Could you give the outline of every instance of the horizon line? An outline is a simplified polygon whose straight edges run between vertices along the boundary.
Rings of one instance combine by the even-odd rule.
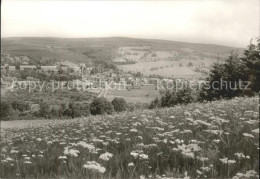
[[[1,35],[1,39],[14,38],[48,38],[65,39],[94,39],[111,38],[124,38],[129,39],[146,40],[158,40],[172,42],[176,42],[192,44],[209,45],[213,45],[225,47],[236,48],[243,49],[247,47],[246,45],[245,47],[239,46],[232,46],[223,44],[209,43],[192,42],[184,41],[178,41],[169,39],[153,38],[140,38],[136,37],[118,36],[108,36],[90,37],[67,37],[49,36],[18,36],[2,37]]]

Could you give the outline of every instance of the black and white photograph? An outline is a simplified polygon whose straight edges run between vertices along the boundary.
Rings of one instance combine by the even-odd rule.
[[[216,179],[259,179],[259,130],[260,92],[260,0],[34,0],[1,0],[1,66],[0,144],[0,179],[201,179],[205,178]]]

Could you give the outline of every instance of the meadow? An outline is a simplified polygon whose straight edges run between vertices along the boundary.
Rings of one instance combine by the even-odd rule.
[[[236,179],[243,178],[259,178],[259,97],[252,98],[235,98],[231,100],[222,100],[209,103],[194,103],[184,106],[180,105],[170,108],[122,113],[109,116],[95,116],[70,120],[57,120],[43,121],[43,125],[33,125],[14,128],[7,125],[1,132],[0,178],[91,178],[95,179],[114,178],[142,178],[162,178],[166,179],[175,178],[232,178]],[[39,124],[39,120],[34,122]]]
[[[195,68],[206,69],[207,71],[210,67],[215,61],[211,59],[203,60],[191,60],[181,59],[183,60],[173,61],[165,61],[145,62],[140,62],[133,64],[117,65],[118,68],[124,71],[129,72],[127,71],[136,72],[141,72],[145,75],[147,76],[152,75],[157,75],[167,77],[183,78],[187,79],[191,78],[192,79],[197,79],[203,76],[203,74],[195,71]],[[200,67],[201,63],[206,63],[207,67]],[[194,64],[193,65],[192,67],[188,67],[189,62],[190,63]],[[180,64],[182,65],[180,68]]]
[[[125,90],[108,90],[106,97],[109,101],[111,101],[116,97],[124,98],[127,102],[136,103],[138,102],[143,103],[149,103],[155,98],[160,96],[159,90],[156,90],[155,87],[157,86],[145,86],[140,89],[132,89],[131,91]]]

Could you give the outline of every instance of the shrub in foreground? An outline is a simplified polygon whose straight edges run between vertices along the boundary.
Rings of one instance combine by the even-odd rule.
[[[112,104],[104,98],[103,97],[101,98],[95,98],[91,104],[90,105],[90,111],[92,115],[97,115],[108,114],[112,114],[114,110],[114,108]]]
[[[128,107],[127,103],[124,98],[121,98],[115,97],[112,102],[112,104],[114,108],[115,111],[117,112],[121,112],[126,111]]]

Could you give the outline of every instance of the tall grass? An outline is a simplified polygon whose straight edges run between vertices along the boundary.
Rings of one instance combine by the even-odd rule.
[[[47,125],[17,129],[12,128],[2,131],[0,173],[0,178],[90,178],[94,179],[101,178],[206,178],[258,178],[259,172],[259,111],[258,106],[259,98],[236,98],[228,101],[223,100],[210,103],[199,104],[195,103],[184,106],[154,110],[137,111],[132,113],[125,113],[109,116],[100,116],[62,121],[50,121]]]

